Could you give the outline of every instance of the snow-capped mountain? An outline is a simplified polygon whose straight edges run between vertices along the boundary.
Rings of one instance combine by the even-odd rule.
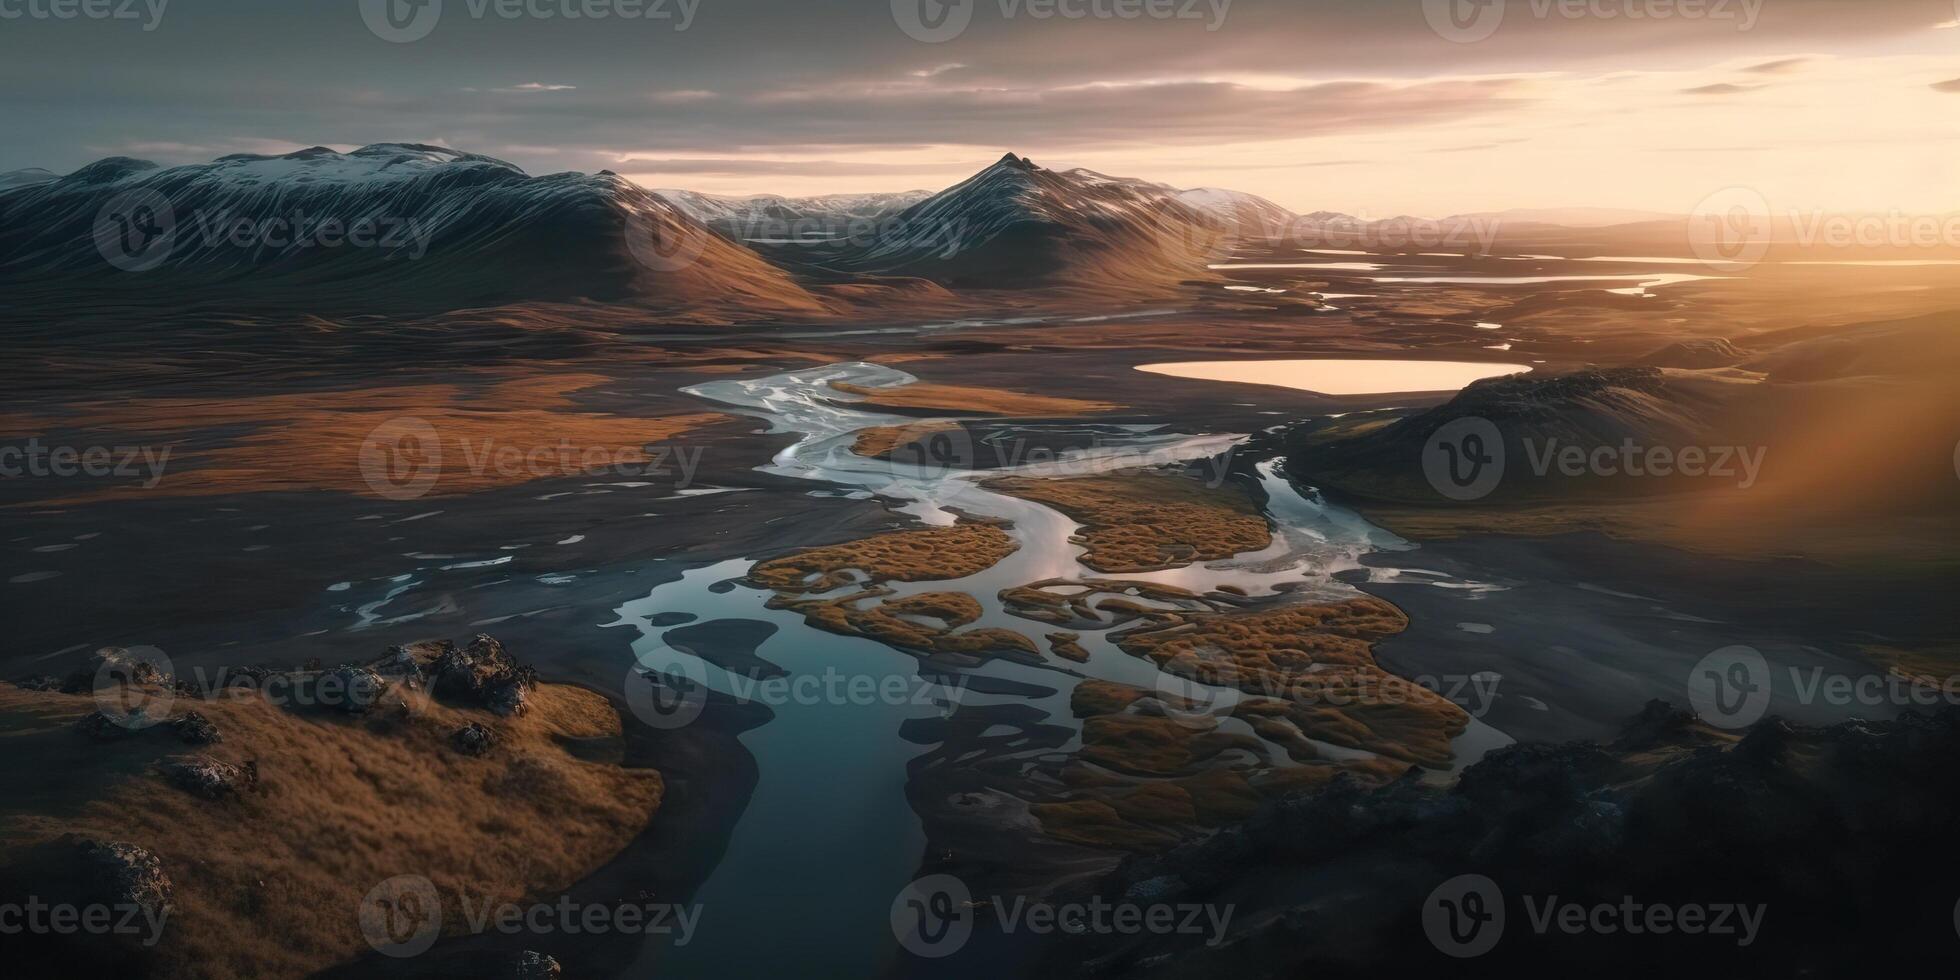
[[[773,241],[824,237],[850,233],[855,226],[869,225],[932,196],[930,191],[919,190],[895,193],[841,194],[806,197],[787,197],[772,195],[729,197],[675,189],[655,190],[697,221],[740,241]]]
[[[1302,217],[1266,199],[1248,193],[1218,188],[1197,188],[1179,193],[1179,200],[1234,223],[1242,239],[1283,237],[1290,233]]]
[[[499,159],[425,145],[375,144],[345,154],[318,147],[280,156],[236,155],[201,164],[166,168],[130,158],[107,158],[57,180],[34,183],[0,196],[0,281],[19,294],[67,293],[84,284],[91,294],[296,306],[316,309],[435,310],[523,301],[633,301],[664,307],[708,305],[783,311],[815,307],[815,301],[784,272],[701,225],[671,203],[610,172],[533,176]]]
[[[28,168],[4,173],[0,173],[0,194],[13,189],[41,184],[58,179],[58,175],[44,169],[36,168]]]
[[[1228,257],[1236,240],[1260,235],[1260,215],[1286,215],[1285,210],[1255,197],[1217,192],[1185,192],[1162,184],[1109,176],[1082,169],[1052,172],[1010,152],[994,165],[963,182],[895,214],[877,239],[835,261],[839,267],[873,273],[921,276],[955,287],[979,288],[1123,285],[1136,288],[1165,287],[1207,275],[1206,264]]]
[[[801,318],[900,296],[957,304],[942,288],[1082,290],[1133,298],[1171,294],[1230,256],[1237,241],[1283,234],[1298,217],[1254,195],[1209,188],[1189,190],[1082,170],[1051,171],[1013,154],[944,192],[731,198],[681,191],[651,192],[612,172],[535,176],[496,158],[433,146],[383,143],[343,153],[322,146],[277,156],[242,154],[174,168],[125,157],[103,159],[65,176],[25,170],[0,178],[0,285],[21,310],[77,306],[134,311],[153,307],[417,314],[528,303],[599,302],[714,320]]]

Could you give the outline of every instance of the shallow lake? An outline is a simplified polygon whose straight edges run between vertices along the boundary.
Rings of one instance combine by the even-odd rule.
[[[1529,365],[1485,362],[1353,359],[1298,359],[1191,362],[1139,365],[1137,370],[1181,378],[1277,386],[1333,395],[1355,395],[1458,390],[1477,380],[1530,371]]]

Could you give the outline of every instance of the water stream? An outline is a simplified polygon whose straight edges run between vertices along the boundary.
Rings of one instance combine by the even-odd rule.
[[[743,582],[753,562],[735,560],[693,569],[618,609],[618,626],[638,631],[634,648],[640,668],[681,673],[723,693],[759,697],[774,711],[774,720],[742,736],[759,767],[759,782],[721,861],[696,898],[704,910],[693,942],[663,954],[660,969],[669,976],[760,975],[794,963],[800,976],[866,976],[878,971],[892,952],[889,905],[919,865],[926,838],[905,796],[906,762],[925,750],[898,737],[906,719],[933,717],[953,705],[1014,702],[1039,706],[1054,724],[1074,725],[1067,699],[1081,675],[1227,698],[1237,695],[1163,677],[1151,662],[1123,653],[1108,638],[1109,628],[1078,630],[1090,659],[1082,665],[991,660],[963,676],[1014,683],[1014,694],[982,694],[957,679],[943,683],[921,678],[915,658],[878,642],[811,629],[793,612],[767,608],[772,593]],[[1003,475],[1077,475],[1129,467],[1211,459],[1231,450],[1243,436],[1175,433],[1160,425],[1096,426],[1094,446],[1022,465],[979,472],[875,460],[849,452],[858,429],[919,422],[857,405],[832,382],[875,388],[909,384],[913,377],[885,366],[852,362],[752,379],[720,380],[684,390],[798,438],[760,469],[880,497],[926,525],[951,525],[962,515],[1007,521],[1018,550],[982,573],[949,581],[891,584],[898,595],[944,591],[970,594],[985,610],[977,625],[1008,628],[1038,638],[1046,629],[1003,608],[1000,590],[1050,578],[1103,577],[1081,565],[1076,522],[1050,507],[991,491],[980,481]],[[1367,573],[1358,560],[1369,552],[1410,548],[1397,537],[1296,488],[1268,462],[1258,472],[1274,534],[1269,547],[1229,559],[1121,577],[1208,594],[1228,585],[1251,597],[1287,592],[1331,600],[1359,595],[1344,579]],[[675,612],[690,614],[689,626],[721,620],[757,620],[777,627],[754,653],[791,674],[774,692],[669,644]],[[1458,742],[1460,765],[1507,740],[1477,721]],[[1323,745],[1333,758],[1355,753]]]

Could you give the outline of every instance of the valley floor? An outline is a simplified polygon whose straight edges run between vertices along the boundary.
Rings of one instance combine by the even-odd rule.
[[[1960,282],[1941,267],[1767,267],[1749,275],[1652,285],[1660,274],[1624,264],[1546,258],[1374,260],[1388,268],[1243,268],[1153,308],[959,315],[931,325],[900,321],[688,328],[679,334],[611,311],[463,315],[391,328],[371,323],[253,324],[269,343],[206,347],[238,325],[204,321],[182,335],[123,331],[97,344],[46,332],[21,349],[28,380],[0,409],[9,443],[103,449],[111,471],[0,482],[8,532],[0,586],[14,615],[0,678],[62,672],[98,647],[156,647],[181,675],[241,665],[365,664],[397,644],[491,632],[546,680],[604,693],[623,712],[637,761],[666,782],[652,825],[586,861],[583,897],[617,903],[658,878],[663,901],[758,902],[703,926],[701,950],[648,942],[452,936],[436,947],[464,964],[469,956],[548,951],[571,975],[618,973],[713,955],[762,964],[787,954],[821,972],[999,973],[1052,955],[1024,936],[978,938],[965,954],[936,964],[897,951],[887,908],[823,907],[825,891],[862,897],[895,891],[916,873],[954,873],[978,894],[1037,896],[1244,819],[1264,803],[1333,779],[1389,783],[1411,765],[1445,784],[1462,766],[1508,743],[1611,738],[1651,699],[1689,701],[1687,677],[1718,648],[1748,646],[1777,666],[1852,678],[1960,673],[1945,616],[1960,478],[1951,472]],[[1341,396],[1141,373],[1136,366],[1170,361],[1384,356],[1529,363],[1537,374],[1654,364],[1687,384],[1816,387],[1790,403],[1830,406],[1787,431],[1738,415],[1737,431],[1796,457],[1817,447],[1877,445],[1871,456],[1835,449],[1697,520],[1698,493],[1629,500],[1420,507],[1328,490],[1282,468],[1285,457],[1331,419],[1401,416],[1448,402],[1450,393]],[[1405,690],[1391,708],[1330,713],[1250,683],[1288,643],[1360,682]],[[740,681],[819,674],[839,664],[902,681],[913,694],[898,703],[815,714],[797,699],[757,695]],[[640,667],[706,663],[714,692],[685,736],[633,726]],[[1775,709],[1799,722],[1893,716],[1902,704],[1823,704],[1779,688]],[[888,854],[822,852],[827,819],[876,829]],[[918,380],[864,388],[865,369],[800,376],[832,365],[874,365]],[[1043,469],[1059,452],[1107,453],[1108,466]],[[770,945],[754,914],[809,917]],[[758,880],[717,874],[783,876],[782,896],[757,899]],[[1707,363],[1700,341],[1719,340],[1748,353]],[[965,479],[971,470],[1011,470],[1017,485]],[[866,867],[856,892],[824,877]],[[1228,674],[1189,648],[1233,653]],[[878,760],[889,769],[853,773],[839,758]],[[408,968],[366,955],[367,976]]]

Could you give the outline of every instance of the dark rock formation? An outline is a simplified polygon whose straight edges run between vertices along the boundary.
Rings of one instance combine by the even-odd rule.
[[[1409,777],[1373,790],[1343,777],[1320,791],[1270,802],[1246,822],[1159,855],[1132,857],[1094,888],[1108,901],[1234,904],[1234,933],[1215,947],[1187,937],[1099,938],[1051,944],[1040,974],[1067,975],[1088,965],[1127,976],[1409,975],[1447,961],[1423,932],[1425,895],[1459,874],[1484,874],[1499,886],[1511,919],[1500,945],[1474,962],[1477,976],[1547,966],[1615,977],[1693,961],[1698,972],[1735,967],[1767,975],[1836,975],[1935,954],[1952,946],[1956,857],[1949,838],[1960,821],[1960,786],[1949,773],[1960,750],[1960,708],[1814,729],[1770,718],[1740,738],[1703,728],[1662,702],[1651,703],[1613,744],[1519,745],[1491,752],[1448,790]],[[1526,901],[1548,898],[1585,905],[1761,905],[1761,933],[1745,946],[1735,935],[1533,930]]]
[[[257,763],[249,762],[241,767],[200,756],[186,761],[166,763],[162,768],[166,779],[179,788],[207,799],[216,800],[231,798],[251,790],[258,784]]]
[[[470,756],[480,756],[488,754],[495,746],[498,740],[494,732],[481,724],[472,722],[452,733],[449,740],[458,751]]]
[[[189,711],[178,716],[171,725],[178,738],[186,743],[194,745],[208,745],[223,741],[223,735],[215,725],[199,712]]]

